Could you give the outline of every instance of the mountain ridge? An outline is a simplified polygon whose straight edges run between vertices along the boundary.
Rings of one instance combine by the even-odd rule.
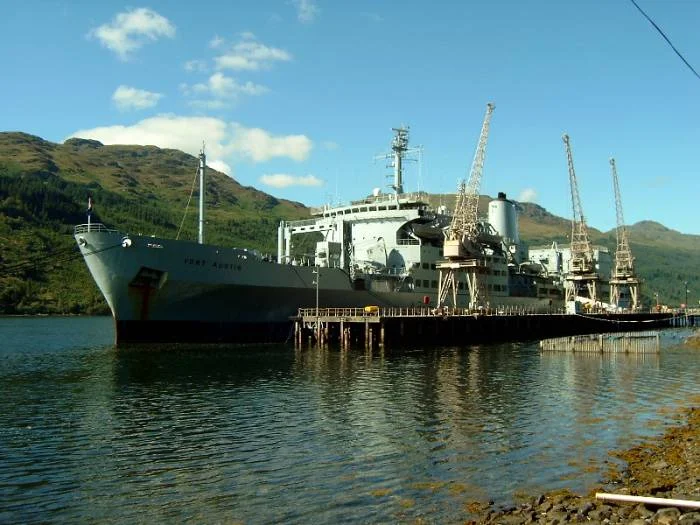
[[[106,313],[106,306],[81,260],[34,264],[40,254],[76,250],[71,235],[73,225],[84,221],[88,194],[95,200],[96,220],[124,230],[174,238],[180,229],[182,237],[195,239],[197,230],[196,211],[182,212],[191,196],[198,158],[175,149],[130,145],[105,145],[92,139],[72,138],[59,145],[25,132],[0,132],[0,260],[0,313]],[[278,221],[308,218],[310,208],[298,202],[277,198],[210,168],[207,191],[207,242],[253,248],[274,254]],[[697,290],[700,279],[700,236],[680,233],[652,220],[644,220],[627,227],[639,274],[648,281],[651,290],[642,293],[659,293],[669,304],[683,298],[682,283],[688,281]],[[521,238],[529,244],[568,243],[570,220],[555,216],[538,203],[518,202]],[[615,230],[604,232],[589,227],[590,240],[614,251],[616,244]],[[430,195],[430,203],[454,202],[454,195]],[[86,282],[79,293],[68,284],[76,279]],[[481,196],[479,209],[485,214],[490,197]]]

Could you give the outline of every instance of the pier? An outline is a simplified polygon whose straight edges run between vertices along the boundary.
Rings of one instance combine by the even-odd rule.
[[[294,341],[297,348],[310,344],[321,346],[335,346],[345,349],[352,347],[369,349],[411,345],[417,344],[423,346],[475,344],[481,343],[532,340],[588,334],[646,331],[674,326],[694,324],[696,320],[670,312],[658,313],[605,313],[593,314],[535,313],[522,309],[489,309],[477,311],[467,309],[419,307],[389,307],[367,306],[363,308],[299,308],[297,316],[292,318],[294,325]]]

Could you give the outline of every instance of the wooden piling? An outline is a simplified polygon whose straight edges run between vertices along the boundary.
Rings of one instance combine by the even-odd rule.
[[[540,341],[540,351],[555,351],[587,353],[623,353],[627,354],[650,353],[660,353],[660,337],[658,332],[646,332],[611,333],[553,338]]]

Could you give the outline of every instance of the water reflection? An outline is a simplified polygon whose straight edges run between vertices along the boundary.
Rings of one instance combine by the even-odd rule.
[[[34,356],[3,354],[0,385],[8,402],[0,417],[0,439],[7,466],[0,474],[0,498],[12,504],[0,512],[0,522],[38,521],[48,514],[59,521],[143,521],[362,522],[414,520],[425,517],[441,523],[465,519],[464,504],[477,498],[509,502],[515,492],[533,492],[565,486],[582,491],[599,481],[606,452],[660,429],[649,422],[670,420],[666,407],[686,402],[694,394],[696,355],[674,346],[671,338],[660,355],[540,354],[535,344],[511,344],[423,350],[410,348],[379,353],[308,349],[294,351],[286,347],[132,349],[118,350],[108,347],[32,350]]]

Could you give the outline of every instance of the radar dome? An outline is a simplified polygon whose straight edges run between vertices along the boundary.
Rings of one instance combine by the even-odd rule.
[[[377,187],[373,189],[372,194],[374,197],[378,197],[381,193],[381,189],[378,187]]]

